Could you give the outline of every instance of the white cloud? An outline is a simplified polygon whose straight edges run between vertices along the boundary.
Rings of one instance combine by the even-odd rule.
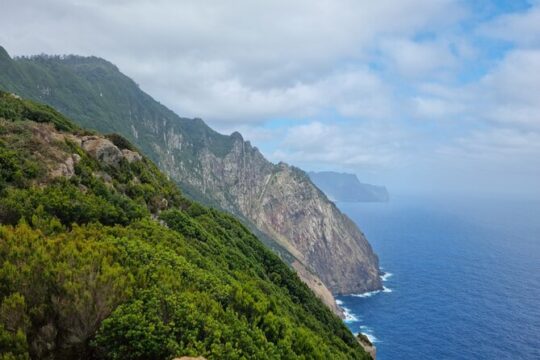
[[[485,108],[487,118],[498,122],[536,128],[540,131],[540,49],[536,50],[516,50],[509,53],[506,57],[493,71],[483,78],[479,85],[480,89],[479,94],[484,94]]]
[[[277,151],[271,157],[275,159],[280,159],[296,164],[302,164],[309,168],[324,166],[329,168],[360,169],[367,171],[379,167],[400,166],[399,162],[403,161],[404,156],[398,156],[400,150],[404,144],[405,135],[402,131],[379,122],[374,123],[350,124],[352,123],[331,125],[318,122],[311,123],[290,127],[287,132]]]
[[[37,0],[4,0],[0,20],[0,42],[13,54],[26,54],[38,52],[92,54],[110,59],[144,88],[181,114],[204,117],[215,125],[221,121],[258,122],[283,114],[304,115],[321,108],[317,103],[336,107],[342,114],[381,117],[379,110],[391,101],[377,91],[382,87],[376,75],[365,70],[351,70],[347,64],[368,61],[370,48],[382,37],[411,36],[425,27],[438,28],[447,26],[463,16],[464,10],[454,1],[409,0],[401,1],[382,0],[375,2],[349,0],[335,1],[326,0],[274,1],[176,1],[170,0],[148,1],[81,1],[55,0],[44,2]],[[358,86],[360,82],[374,84],[372,92]]]
[[[461,158],[465,157],[486,160],[496,163],[501,164],[508,160],[515,161],[524,157],[528,157],[527,162],[531,159],[537,159],[540,155],[540,132],[524,131],[512,128],[498,128],[479,131],[475,131],[466,136],[457,138],[452,145],[443,147],[439,149],[439,153],[454,156]],[[537,160],[529,164],[540,169],[540,164]]]
[[[451,48],[451,44],[443,41],[416,41],[400,38],[402,39],[389,39],[382,42],[381,47],[384,56],[383,61],[386,61],[391,69],[401,75],[410,78],[426,77],[435,74],[439,76],[448,71],[458,66],[459,63],[456,55]]]
[[[500,16],[491,22],[484,25],[479,28],[479,33],[483,35],[492,37],[516,43],[521,46],[532,47],[536,47],[540,46],[540,38],[538,35],[540,32],[540,5],[534,4],[527,12],[508,14]]]

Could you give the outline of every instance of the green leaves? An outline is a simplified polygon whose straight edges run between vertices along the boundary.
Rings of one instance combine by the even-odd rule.
[[[90,192],[84,193],[76,186],[66,181],[60,181],[44,188],[33,187],[28,189],[18,189],[12,188],[8,189],[0,207],[0,221],[4,223],[16,224],[21,218],[32,219],[40,208],[48,218],[54,217],[63,224],[69,226],[75,223],[82,224],[93,222],[100,222],[104,224],[127,224],[131,221],[141,218],[147,214],[145,210],[141,205],[131,202],[123,197],[110,194],[109,201]]]
[[[73,131],[79,128],[74,123],[48,105],[40,104],[30,100],[24,100],[14,95],[0,90],[0,118],[9,119],[13,121],[28,120],[53,124],[57,130],[69,131]]]
[[[103,320],[121,303],[132,296],[133,276],[114,260],[117,251],[102,234],[100,226],[84,227],[75,227],[71,231],[48,236],[44,236],[39,230],[34,230],[24,223],[14,227],[0,227],[0,253],[2,261],[0,268],[0,282],[4,295],[0,307],[0,324],[6,333],[4,337],[13,340],[22,337],[17,333],[22,332],[32,346],[28,350],[32,357],[44,357],[49,354],[66,358],[73,357],[74,353],[89,352],[88,341],[95,333]]]

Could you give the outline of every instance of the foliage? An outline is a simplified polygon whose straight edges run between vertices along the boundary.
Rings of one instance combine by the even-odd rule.
[[[24,100],[20,99],[16,96],[0,90],[0,117],[13,120],[17,120],[26,119],[38,122],[44,122],[51,123],[59,130],[73,130],[77,129],[77,126],[61,114],[48,105],[40,104],[30,100]]]

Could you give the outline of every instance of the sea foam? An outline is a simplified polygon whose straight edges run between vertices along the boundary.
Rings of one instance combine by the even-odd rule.
[[[393,274],[389,272],[385,272],[384,274],[380,276],[381,280],[384,282],[388,280],[392,275],[393,277]]]
[[[346,323],[357,322],[359,321],[356,315],[351,312],[350,309],[346,308],[347,307],[342,307],[345,319],[344,320]]]
[[[367,336],[370,342],[372,343],[376,343],[380,342],[377,337],[373,334],[373,330],[370,327],[363,325],[361,326],[360,327],[360,332]]]
[[[393,290],[385,286],[384,285],[382,290],[376,290],[374,291],[357,294],[350,294],[350,296],[362,298],[367,298],[375,295],[381,292],[385,293],[389,293],[393,292]]]
[[[343,306],[343,301],[336,299],[336,304],[341,307],[342,311],[343,309],[344,318],[344,322],[349,323],[353,322],[357,322],[359,321],[358,317],[354,314],[352,313],[350,309]]]
[[[377,294],[382,290],[376,290],[374,291],[368,292],[357,294],[351,294],[350,296],[362,298],[367,298]]]

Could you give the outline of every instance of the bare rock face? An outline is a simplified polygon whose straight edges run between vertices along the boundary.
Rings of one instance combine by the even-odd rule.
[[[143,157],[137,152],[125,149],[121,150],[108,139],[101,136],[82,136],[60,132],[56,130],[48,124],[35,124],[30,127],[33,133],[33,139],[39,147],[49,149],[47,154],[40,154],[42,161],[48,164],[48,177],[52,179],[60,177],[70,178],[75,175],[75,166],[81,161],[81,155],[74,153],[72,154],[67,152],[60,147],[52,145],[67,142],[74,143],[82,148],[91,156],[97,160],[111,166],[118,166],[123,159],[130,163],[143,160]],[[109,174],[94,174],[104,179],[107,184],[112,180]]]
[[[296,271],[302,281],[307,284],[312,291],[328,306],[333,313],[337,315],[341,318],[344,318],[344,311],[340,308],[331,292],[321,280],[320,278],[316,276],[313,272],[307,269],[305,265],[296,260],[292,264],[293,269]]]
[[[93,136],[86,136],[82,138],[82,148],[91,155],[91,156],[104,163],[111,166],[118,166],[121,160],[124,156],[121,150],[109,140],[103,137]]]
[[[111,166],[118,166],[123,159],[130,163],[136,161],[140,161],[144,158],[137,152],[126,149],[121,150],[108,139],[104,137],[96,136],[85,136],[80,139],[81,143],[81,147],[93,157],[99,161]]]
[[[61,177],[71,178],[75,173],[75,165],[79,162],[81,158],[78,154],[70,154],[63,163],[60,163],[58,167],[54,169],[49,173],[52,178]]]
[[[301,255],[300,260],[314,271],[334,294],[343,294],[369,291],[380,287],[378,260],[368,242],[352,221],[339,211],[309,180],[302,171],[279,163],[279,170],[268,177],[260,206],[253,214],[257,225],[269,232],[273,232],[278,236],[288,239]]]
[[[122,152],[123,157],[130,163],[137,161],[141,161],[142,160],[142,156],[138,153],[137,152],[126,149],[123,149]]]

